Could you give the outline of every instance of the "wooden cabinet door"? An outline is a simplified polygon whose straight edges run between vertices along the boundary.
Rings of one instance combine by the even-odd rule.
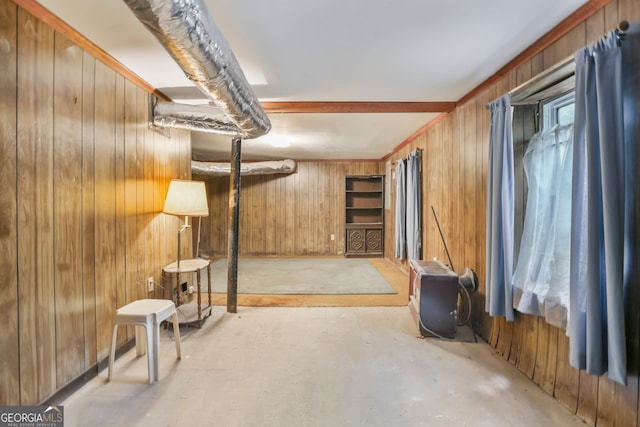
[[[347,229],[347,253],[366,253],[366,229]]]
[[[366,246],[366,252],[382,252],[382,229],[367,229],[365,238]]]

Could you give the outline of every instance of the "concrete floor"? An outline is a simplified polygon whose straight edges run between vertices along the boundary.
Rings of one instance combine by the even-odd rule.
[[[302,308],[268,307],[240,307],[237,314],[224,314],[224,307],[217,306],[202,329],[182,328],[182,360],[176,361],[171,329],[161,331],[160,381],[152,385],[147,384],[146,358],[135,358],[135,350],[131,350],[116,361],[113,382],[106,383],[106,370],[63,402],[66,427],[81,426],[350,426],[583,426],[580,421],[482,342],[474,343],[467,330],[466,339],[449,342],[432,338],[420,339],[407,307],[326,307]]]

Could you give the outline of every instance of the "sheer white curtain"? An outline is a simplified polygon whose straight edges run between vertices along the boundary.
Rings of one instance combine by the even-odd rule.
[[[513,110],[510,104],[510,95],[506,94],[490,104],[491,112],[487,200],[486,229],[486,309],[491,316],[505,316],[508,321],[514,321],[512,290],[514,228],[514,171],[512,125],[512,118]]]
[[[395,168],[396,190],[395,213],[395,256],[399,259],[406,259],[406,200],[405,202],[406,188],[405,165],[403,159],[399,159]]]
[[[528,184],[527,201],[520,250],[513,278],[513,305],[518,311],[546,317],[547,322],[565,330],[569,303],[569,268],[570,246],[572,148],[572,125],[561,126],[557,125],[533,136],[524,155],[523,164]]]

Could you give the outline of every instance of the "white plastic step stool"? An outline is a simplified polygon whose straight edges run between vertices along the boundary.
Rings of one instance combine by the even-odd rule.
[[[159,299],[141,299],[128,304],[116,310],[110,351],[108,371],[108,381],[111,381],[112,377],[117,337],[117,330],[119,325],[135,325],[136,355],[141,356],[147,352],[149,384],[151,384],[159,379],[159,334],[160,324],[173,315],[173,327],[176,346],[177,359],[181,359],[180,334],[177,314],[174,301]],[[143,326],[146,333],[146,340],[142,333]]]

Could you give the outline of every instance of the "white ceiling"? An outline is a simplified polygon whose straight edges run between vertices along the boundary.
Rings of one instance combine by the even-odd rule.
[[[205,0],[213,19],[229,43],[257,97],[262,101],[333,101],[408,102],[457,101],[587,1],[584,0],[307,0]],[[263,138],[242,141],[243,159],[380,159],[439,114],[435,113],[307,113],[301,114],[271,113],[272,131]],[[177,94],[193,94],[193,86],[153,36],[145,30],[122,0],[40,0],[41,4],[152,85],[180,101]],[[194,156],[202,160],[229,159],[230,138],[195,132],[192,137]],[[288,148],[273,147],[270,141],[289,142]],[[181,102],[204,103],[206,99],[200,98]]]

